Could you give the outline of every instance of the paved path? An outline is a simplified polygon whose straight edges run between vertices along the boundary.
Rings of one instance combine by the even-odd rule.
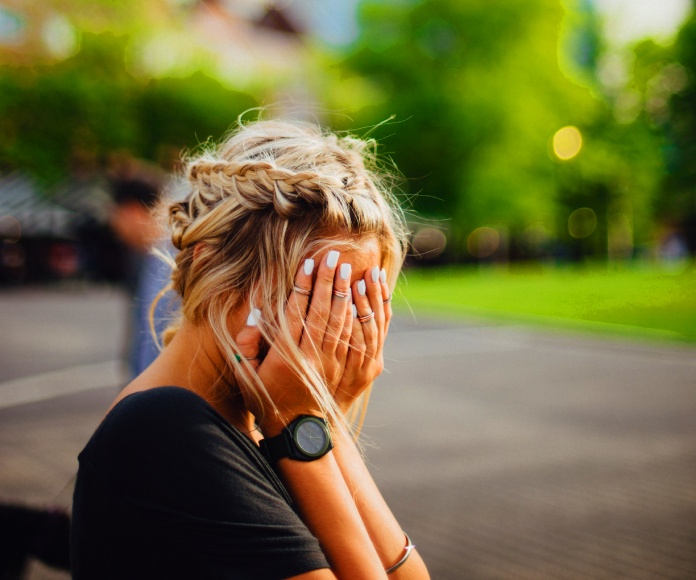
[[[428,564],[434,579],[696,578],[696,348],[600,340],[487,323],[452,323],[401,317],[395,321],[389,341],[387,370],[375,387],[365,429],[368,456],[376,479],[404,528],[410,532]],[[0,498],[43,503],[56,497],[69,502],[70,489],[64,489],[76,470],[75,456],[87,440],[122,380],[117,363],[125,304],[122,296],[109,290],[82,289],[75,292],[49,291],[0,294]],[[35,564],[31,579],[66,578]]]

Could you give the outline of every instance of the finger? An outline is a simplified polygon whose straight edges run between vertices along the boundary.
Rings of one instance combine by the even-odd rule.
[[[314,260],[311,258],[307,258],[299,269],[296,275],[294,283],[294,288],[289,297],[286,307],[286,316],[291,336],[295,344],[299,344],[301,340],[304,328],[305,319],[310,299],[312,287],[312,277],[314,269]]]
[[[347,299],[346,310],[344,317],[343,325],[336,350],[336,358],[339,362],[342,368],[346,365],[354,319],[352,311],[352,306],[350,296],[350,288],[348,288],[349,298]]]
[[[367,271],[366,280],[366,292],[371,308],[375,314],[374,319],[377,329],[377,333],[378,349],[384,340],[384,332],[385,320],[384,307],[382,295],[382,291],[379,277],[380,271],[379,267],[375,266]]]
[[[382,302],[383,300],[385,319],[384,332],[385,338],[388,331],[393,312],[391,303],[392,297],[387,281],[386,270],[382,268],[379,275],[381,288]]]
[[[351,311],[351,334],[349,342],[349,351],[347,356],[346,367],[347,371],[352,370],[359,370],[363,366],[366,350],[365,339],[362,324],[357,320],[358,313],[357,306],[353,303]]]
[[[373,311],[367,294],[367,282],[364,278],[354,283],[353,292],[353,298],[357,311],[358,316],[357,320],[360,324],[365,346],[365,356],[370,358],[374,357],[377,349],[378,333],[374,318],[368,318]],[[366,277],[371,276],[368,270]]]
[[[340,254],[335,250],[330,250],[317,268],[317,274],[312,291],[311,299],[305,323],[305,331],[300,344],[301,350],[308,356],[320,352],[330,315],[335,272]]]
[[[351,267],[351,263],[342,263],[337,269],[335,273],[334,284],[330,314],[323,342],[323,350],[325,355],[330,356],[335,355],[344,326],[345,326],[346,314],[349,308],[350,300],[350,289]]]

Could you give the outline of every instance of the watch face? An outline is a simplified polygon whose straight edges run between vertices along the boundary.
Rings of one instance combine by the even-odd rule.
[[[325,426],[317,419],[312,417],[308,417],[300,421],[295,429],[294,438],[300,450],[309,456],[321,456],[327,449],[329,445],[329,440]]]

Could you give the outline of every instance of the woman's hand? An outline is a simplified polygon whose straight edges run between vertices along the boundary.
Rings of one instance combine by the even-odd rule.
[[[382,371],[384,366],[383,347],[392,313],[389,289],[386,280],[386,272],[375,266],[365,271],[364,277],[353,284],[352,293],[354,308],[354,315],[348,353],[345,368],[334,394],[337,403],[342,412],[346,413],[357,397],[365,391]]]
[[[295,279],[295,287],[288,300],[285,311],[290,333],[290,340],[299,348],[305,359],[325,380],[329,386],[339,384],[346,367],[351,332],[354,327],[350,306],[350,287],[351,269],[348,263],[338,265],[339,253],[332,249],[322,260],[316,271],[316,279],[313,284],[314,260],[308,259],[300,268]],[[248,409],[261,421],[260,425],[267,437],[281,431],[292,419],[301,414],[321,414],[316,401],[303,378],[293,371],[286,361],[291,346],[280,335],[261,363],[256,360],[248,361],[266,388],[268,396],[278,409],[280,416],[270,413],[263,413],[258,402],[241,387]],[[248,360],[258,356],[261,335],[257,328],[248,325],[237,337],[240,355]]]

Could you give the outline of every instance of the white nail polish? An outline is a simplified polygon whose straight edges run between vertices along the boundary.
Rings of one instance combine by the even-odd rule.
[[[345,280],[349,279],[349,278],[351,274],[351,264],[347,263],[343,263],[345,264],[341,264],[339,272],[341,279]]]
[[[305,260],[304,265],[304,271],[305,275],[310,275],[313,273],[314,267],[314,260],[310,258],[309,258]]]
[[[360,280],[358,283],[358,291],[361,296],[364,296],[366,292],[366,284],[364,280]]]
[[[353,303],[352,308],[353,317],[356,318],[358,317],[357,308],[355,304],[354,305]]]
[[[337,264],[339,256],[339,252],[335,250],[331,250],[328,254],[327,259],[327,264],[330,268],[334,268]]]
[[[385,269],[381,269],[380,272],[380,279],[383,284],[387,284],[386,271]]]
[[[372,281],[376,284],[379,278],[379,269],[378,267],[374,267],[371,272]]]
[[[257,326],[259,321],[261,317],[261,310],[254,308],[250,312],[246,322],[246,326]]]

